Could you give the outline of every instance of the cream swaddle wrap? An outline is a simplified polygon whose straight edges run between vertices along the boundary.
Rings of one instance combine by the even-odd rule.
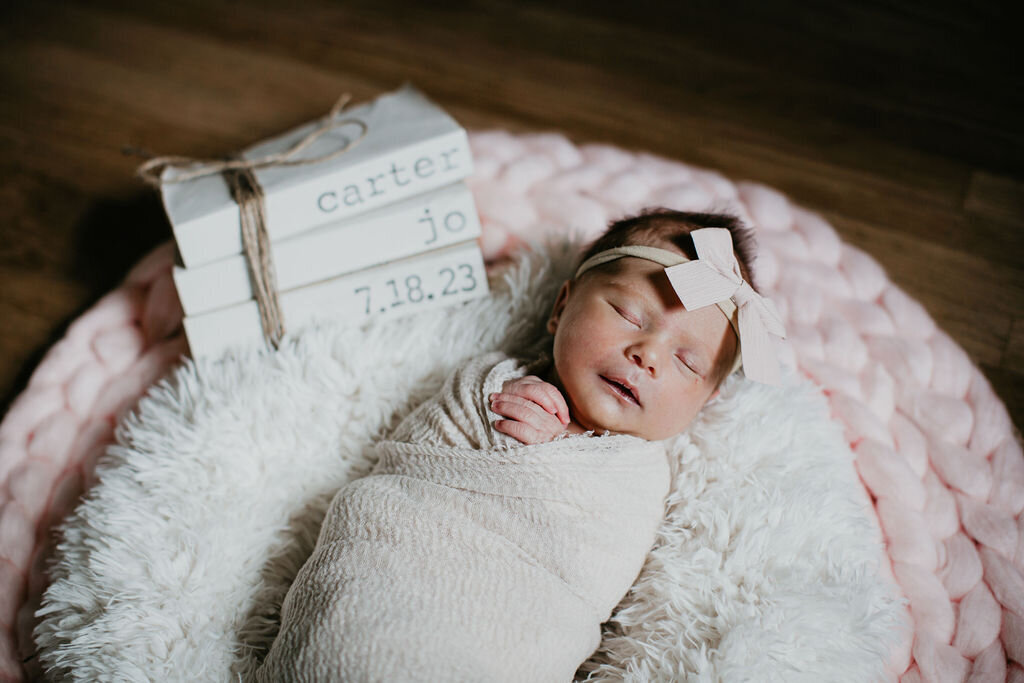
[[[638,575],[663,515],[670,474],[664,446],[625,435],[567,437],[528,447],[494,430],[486,398],[509,380],[526,374],[520,364],[497,352],[475,359],[449,378],[439,394],[413,411],[379,447],[379,461],[370,475],[343,486],[330,505],[314,552],[298,574],[283,604],[281,629],[258,675],[259,680],[424,681],[568,681],[600,642],[600,627]]]

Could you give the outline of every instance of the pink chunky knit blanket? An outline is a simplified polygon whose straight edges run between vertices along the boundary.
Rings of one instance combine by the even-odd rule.
[[[894,286],[874,259],[843,242],[821,217],[795,206],[776,191],[751,183],[735,183],[711,171],[603,145],[576,146],[557,134],[514,136],[503,131],[471,134],[476,170],[470,182],[484,226],[482,246],[489,262],[510,254],[522,241],[569,229],[590,237],[600,232],[611,219],[653,205],[689,210],[732,209],[757,229],[759,249],[755,271],[758,285],[778,303],[789,333],[791,361],[825,390],[856,454],[856,463],[886,537],[893,575],[907,597],[914,626],[913,640],[898,648],[890,668],[901,681],[1024,681],[1024,457],[1007,412],[979,370],[916,301]],[[112,438],[116,419],[188,350],[179,325],[182,315],[170,276],[174,246],[167,243],[139,262],[122,284],[80,317],[45,357],[0,424],[0,674],[0,679],[19,680],[32,673],[34,612],[47,583],[46,560],[52,548],[52,530],[90,486],[94,464]]]

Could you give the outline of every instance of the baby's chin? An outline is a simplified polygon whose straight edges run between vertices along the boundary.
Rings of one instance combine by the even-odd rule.
[[[571,420],[568,429],[571,433],[580,433],[591,432],[596,435],[611,434],[632,436],[650,441],[659,441],[675,437],[687,430],[701,410],[699,410],[688,416],[677,413],[671,416],[662,414],[653,419],[649,411],[633,410],[626,412],[615,408],[614,404],[607,400],[580,404],[567,395],[567,400]]]
[[[596,435],[625,435],[643,439],[649,441],[660,441],[674,437],[685,431],[692,422],[692,419],[677,429],[673,426],[669,428],[657,428],[645,426],[607,426],[599,421],[577,421],[574,417],[567,428],[570,433],[578,434],[590,432]]]
[[[696,416],[692,416],[689,420],[677,422],[667,425],[649,425],[645,424],[635,425],[619,425],[618,428],[595,427],[593,431],[598,434],[607,432],[613,434],[622,434],[632,436],[650,441],[661,441],[675,437],[685,432],[692,424]]]

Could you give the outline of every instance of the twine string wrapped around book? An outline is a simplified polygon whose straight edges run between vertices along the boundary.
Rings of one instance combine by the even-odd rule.
[[[270,348],[277,349],[285,331],[270,247],[270,239],[267,229],[264,192],[253,171],[259,169],[278,166],[295,166],[316,164],[334,159],[350,151],[364,139],[368,132],[368,125],[357,117],[338,118],[352,98],[346,94],[339,98],[321,124],[283,152],[247,159],[236,155],[221,159],[198,159],[180,156],[162,156],[151,158],[138,167],[137,175],[150,185],[159,188],[166,183],[179,183],[219,174],[223,175],[232,198],[239,207],[241,231],[244,254],[258,308],[264,340]],[[359,126],[359,135],[336,150],[314,157],[297,156],[325,133],[347,124]],[[172,177],[163,177],[166,168],[189,169]]]
[[[277,291],[276,274],[272,261],[269,236],[266,229],[265,202],[264,192],[251,168],[240,167],[223,170],[222,174],[228,185],[232,198],[239,207],[242,243],[248,270],[259,313],[264,341],[276,350],[284,334],[284,322]]]

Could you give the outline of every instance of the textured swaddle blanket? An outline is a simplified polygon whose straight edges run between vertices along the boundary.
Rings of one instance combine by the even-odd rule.
[[[514,360],[493,352],[471,362],[448,378],[441,393],[412,412],[378,449],[380,459],[370,475],[344,486],[331,503],[315,550],[293,583],[283,606],[281,630],[257,677],[263,680],[567,681],[600,643],[600,627],[638,575],[662,517],[670,473],[663,445],[627,436],[575,436],[527,447],[493,430],[486,397],[525,370]]]

